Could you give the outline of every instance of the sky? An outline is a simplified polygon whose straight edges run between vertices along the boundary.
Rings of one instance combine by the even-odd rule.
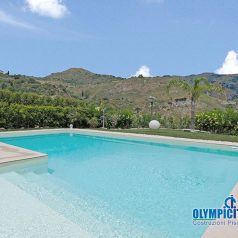
[[[238,73],[238,33],[237,29],[238,23],[238,0],[99,0],[0,0],[0,70],[8,71],[12,74],[21,74],[39,76],[45,76],[51,73],[65,70],[73,67],[84,68],[96,73],[110,74],[118,76],[127,77],[134,75],[154,76],[161,75],[187,75],[205,72],[214,72],[220,74],[231,74]]]

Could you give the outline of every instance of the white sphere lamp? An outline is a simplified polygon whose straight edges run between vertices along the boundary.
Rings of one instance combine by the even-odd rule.
[[[159,121],[155,120],[151,120],[153,121],[150,121],[149,126],[150,129],[159,129],[160,128],[160,124]]]

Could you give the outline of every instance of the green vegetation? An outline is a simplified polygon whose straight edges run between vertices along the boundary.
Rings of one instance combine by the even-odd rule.
[[[17,104],[30,105],[59,106],[76,106],[80,105],[80,101],[76,99],[69,98],[58,96],[51,96],[41,95],[34,93],[28,93],[14,92],[7,90],[0,90],[0,101],[5,102],[9,104]]]
[[[89,127],[89,119],[93,117],[99,117],[98,112],[96,112],[94,105],[87,103],[74,99],[66,98],[58,96],[55,97],[51,96],[40,95],[32,93],[24,93],[12,92],[8,90],[0,90],[0,128],[10,129],[11,128],[26,128],[49,127],[68,127],[70,123],[74,123],[76,127]]]
[[[178,87],[184,90],[189,96],[191,103],[191,128],[195,130],[196,110],[196,105],[198,100],[201,96],[204,93],[208,92],[224,94],[224,89],[218,84],[210,84],[206,78],[196,78],[191,82],[185,82],[184,80],[178,79],[174,79],[169,82],[168,87],[168,91],[169,91],[171,87]]]
[[[222,85],[226,90],[227,95],[230,102],[236,108],[235,101],[238,101],[238,75],[219,75],[211,74],[193,75],[184,77],[174,76],[160,76],[148,78],[144,77],[132,77],[128,79],[107,75],[96,74],[83,69],[74,68],[61,72],[52,74],[46,77],[38,77],[19,75],[12,75],[0,74],[0,89],[7,89],[16,92],[21,92],[34,93],[51,96],[60,96],[68,98],[74,98],[99,105],[101,100],[104,100],[106,107],[111,107],[117,110],[129,109],[134,112],[138,107],[141,113],[150,113],[148,97],[153,95],[156,99],[153,109],[155,113],[158,113],[167,117],[171,116],[182,117],[190,115],[190,101],[188,96],[184,97],[184,91],[177,87],[172,89],[171,92],[174,96],[172,101],[166,91],[166,88],[169,82],[174,79],[181,79],[188,83],[193,81],[196,77],[204,77],[208,79],[209,83]],[[216,109],[223,109],[227,107],[226,103],[218,98],[216,94],[209,94],[203,93],[196,104],[196,111],[201,112]],[[176,101],[185,98],[184,102],[177,103]]]
[[[180,129],[187,128],[194,123],[195,117],[195,107],[192,108],[191,118],[189,114],[191,103],[197,106],[196,129],[208,131],[215,133],[221,133],[233,135],[238,135],[238,113],[235,104],[233,108],[224,109],[228,106],[221,106],[220,101],[214,91],[218,92],[222,92],[221,87],[212,85],[205,79],[197,79],[193,76],[182,80],[174,79],[168,76],[164,77],[148,78],[132,78],[127,80],[111,76],[99,75],[83,70],[74,69],[62,73],[54,74],[42,79],[23,76],[0,75],[0,86],[5,89],[0,90],[0,128],[11,129],[25,128],[66,127],[72,124],[77,128],[100,128],[103,124],[103,115],[106,128],[113,129],[128,129],[129,132],[165,135],[179,137],[235,141],[238,137],[226,135],[221,135],[206,133],[190,133],[172,129]],[[168,130],[153,131],[145,129],[129,129],[132,128],[147,128],[149,123],[153,119],[159,120],[161,125]],[[49,95],[32,93],[32,85],[38,85],[40,89],[44,88],[55,89],[55,91],[43,91]],[[156,99],[153,109],[149,107],[148,96],[152,92]],[[167,87],[179,99],[172,102],[167,93]],[[181,88],[188,92],[188,98],[180,98],[185,95]],[[115,86],[118,91],[113,91]],[[87,80],[83,79],[82,74]],[[106,84],[107,88],[103,88]]]
[[[210,131],[214,133],[222,133],[227,134],[238,135],[238,111],[236,111],[232,109],[228,109],[224,111],[219,110],[215,110],[208,112],[204,112],[197,115],[196,122],[196,126],[199,130],[203,130]]]
[[[70,119],[69,115],[71,115],[71,109],[70,107],[48,106],[37,106],[16,104],[0,103],[0,128],[7,128],[5,129],[14,128],[24,128],[47,127],[66,127],[69,123]]]

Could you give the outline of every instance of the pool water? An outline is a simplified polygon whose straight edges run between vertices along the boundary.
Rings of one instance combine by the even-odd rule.
[[[180,238],[201,237],[205,230],[206,226],[193,226],[192,221],[192,208],[219,208],[238,180],[238,152],[234,150],[226,150],[209,148],[193,145],[179,145],[167,143],[146,142],[141,140],[104,137],[64,133],[58,134],[3,138],[0,141],[6,143],[49,154],[48,165],[48,172],[41,171],[36,168],[26,168],[2,174],[0,176],[42,202],[55,211],[74,223],[79,225],[93,237],[100,237],[109,238],[114,237],[137,238],[141,237],[156,238]]]

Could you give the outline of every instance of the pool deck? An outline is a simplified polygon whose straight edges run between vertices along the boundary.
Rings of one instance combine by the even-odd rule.
[[[10,145],[4,143],[0,143],[0,165],[4,164],[5,165],[13,162],[17,162],[25,160],[41,158],[45,158],[48,155],[33,151]]]

